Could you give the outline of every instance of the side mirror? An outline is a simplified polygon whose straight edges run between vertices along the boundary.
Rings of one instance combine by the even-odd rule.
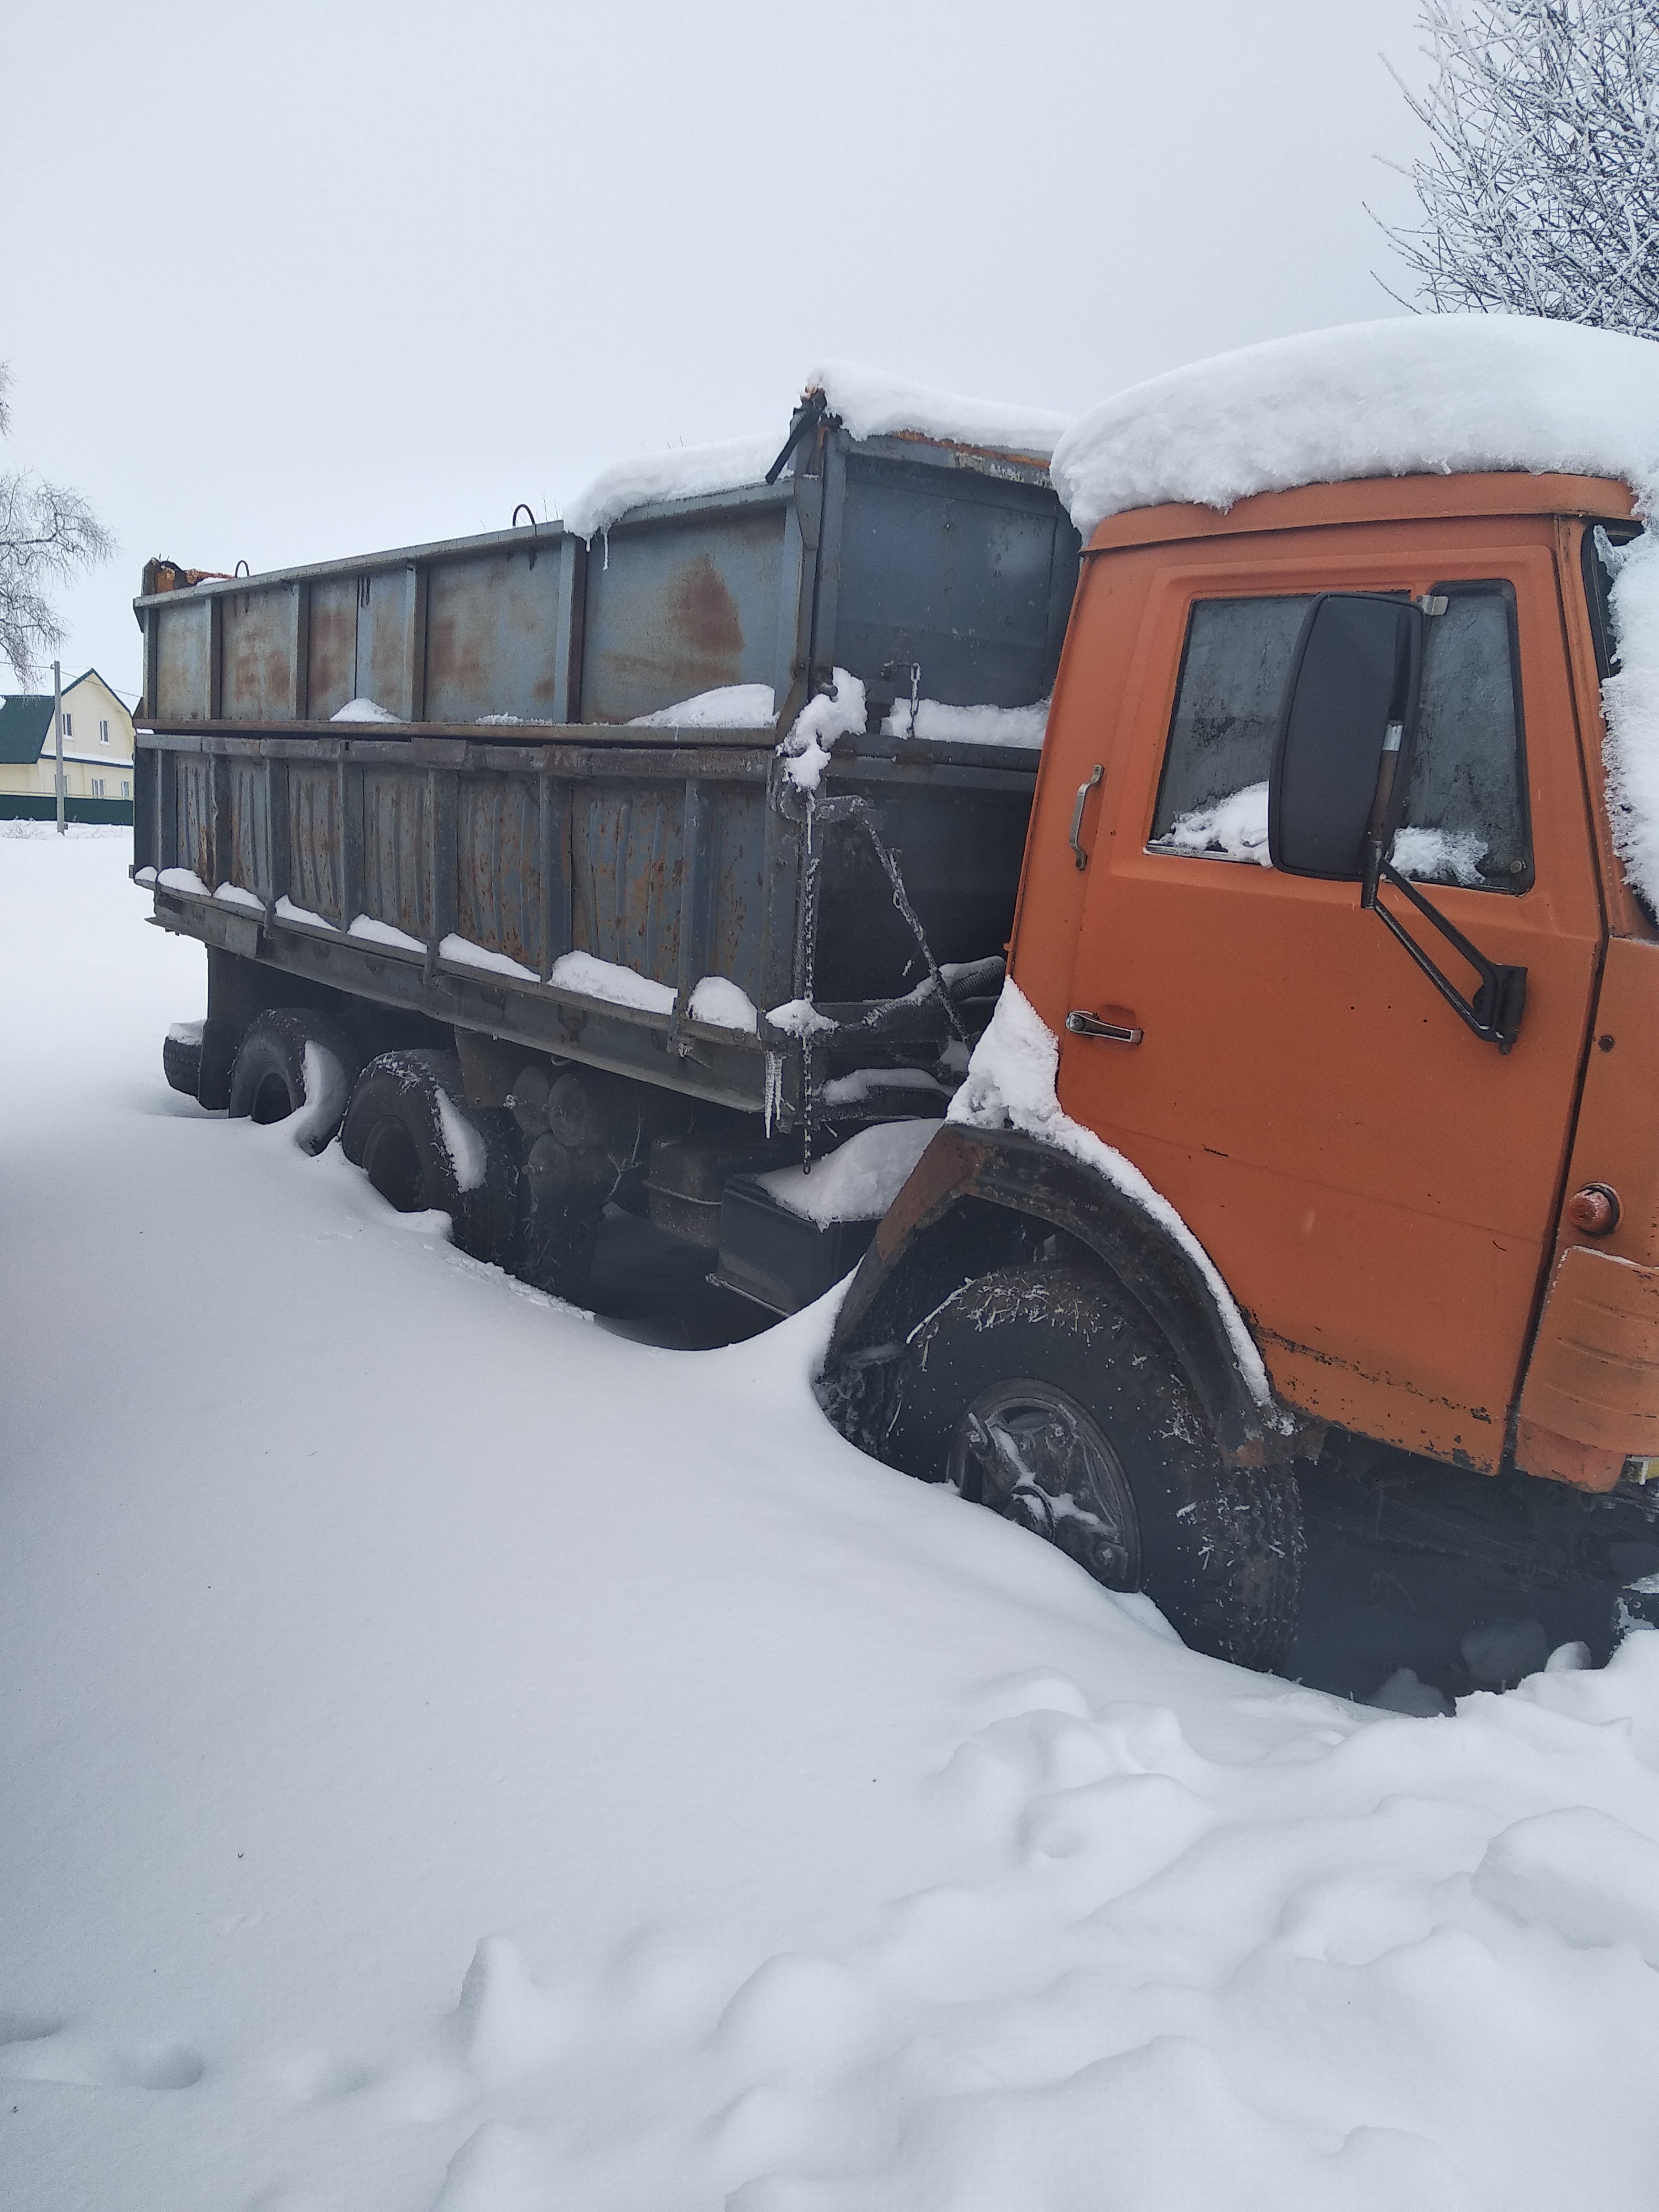
[[[1375,913],[1434,988],[1474,1034],[1507,1055],[1518,1035],[1525,1006],[1527,970],[1492,962],[1394,868],[1388,859],[1407,797],[1423,654],[1425,611],[1413,602],[1377,595],[1332,593],[1312,599],[1292,659],[1273,755],[1269,790],[1269,853],[1273,867],[1289,873],[1361,884],[1361,907]],[[1477,978],[1473,993],[1462,992],[1379,898],[1383,883],[1405,899],[1455,951]]]
[[[1424,613],[1407,599],[1346,593],[1318,595],[1309,607],[1292,660],[1274,751],[1269,791],[1269,851],[1273,866],[1287,872],[1334,880],[1365,882],[1374,896],[1376,866],[1391,842],[1406,793],[1422,656]]]

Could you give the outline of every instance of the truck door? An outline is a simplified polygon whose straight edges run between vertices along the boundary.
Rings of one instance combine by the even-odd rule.
[[[1253,1320],[1277,1388],[1297,1406],[1359,1432],[1483,1469],[1498,1464],[1559,1204],[1601,943],[1600,902],[1575,732],[1554,564],[1542,520],[1508,526],[1533,541],[1458,553],[1457,526],[1431,526],[1387,567],[1362,553],[1278,574],[1270,591],[1242,541],[1183,565],[1166,552],[1151,585],[1136,663],[1144,673],[1112,750],[1085,890],[1070,1006],[1141,1037],[1065,1036],[1059,1080],[1062,1106],[1133,1160],[1188,1218]],[[1349,884],[1288,877],[1267,865],[1267,787],[1279,705],[1304,611],[1313,592],[1346,589],[1430,595],[1419,742],[1395,863],[1490,959],[1528,969],[1525,1020],[1508,1055],[1470,1033]],[[1436,935],[1427,944],[1463,989],[1474,981]]]

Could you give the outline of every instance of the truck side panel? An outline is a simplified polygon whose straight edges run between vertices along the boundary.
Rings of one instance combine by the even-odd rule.
[[[1101,562],[1080,605],[1043,769],[1055,798],[1030,847],[1017,975],[1057,1031],[1074,1007],[1145,1030],[1135,1047],[1066,1035],[1059,1073],[1061,1103],[1139,1165],[1189,1221],[1255,1322],[1276,1386],[1293,1405],[1369,1436],[1486,1469],[1499,1465],[1554,1231],[1600,956],[1601,916],[1595,856],[1581,781],[1548,516],[1411,522],[1150,548]],[[1249,861],[1148,848],[1192,606],[1328,590],[1430,592],[1458,580],[1506,580],[1516,594],[1534,866],[1519,892],[1437,886],[1431,898],[1488,956],[1530,970],[1526,1025],[1508,1058],[1469,1036],[1347,884],[1285,876]],[[1038,867],[1080,922],[1069,974],[1058,943],[1031,926],[1052,901]],[[1064,851],[1072,796],[1102,762],[1098,803],[1085,803],[1081,878]],[[1103,728],[1094,702],[1123,699],[1116,732]]]
[[[620,723],[712,690],[744,684],[772,687],[780,706],[789,683],[778,661],[781,593],[801,580],[785,575],[785,507],[776,497],[767,506],[709,517],[697,526],[661,525],[617,529],[589,569],[579,720]]]

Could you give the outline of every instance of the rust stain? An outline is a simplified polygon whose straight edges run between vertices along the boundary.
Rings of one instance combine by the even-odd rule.
[[[738,658],[743,650],[743,634],[738,605],[708,553],[702,553],[685,564],[674,577],[668,596],[672,618],[678,635],[698,655],[718,659]]]
[[[351,697],[355,686],[356,608],[355,594],[348,598],[343,592],[319,587],[313,591],[310,613],[308,688],[311,719],[325,719]]]

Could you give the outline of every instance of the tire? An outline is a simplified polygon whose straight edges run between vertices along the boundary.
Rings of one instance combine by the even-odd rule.
[[[202,1061],[204,1023],[199,1021],[175,1024],[167,1033],[163,1042],[163,1071],[167,1085],[176,1091],[192,1098],[197,1097]]]
[[[517,1152],[510,1114],[472,1109],[466,1104],[459,1060],[452,1052],[401,1048],[379,1056],[364,1067],[354,1088],[341,1133],[346,1158],[363,1169],[374,1189],[399,1212],[436,1210],[449,1214],[454,1243],[473,1256],[506,1263],[512,1246],[517,1185]]]
[[[280,1009],[260,1013],[249,1026],[239,1048],[231,1077],[228,1107],[232,1118],[248,1118],[261,1125],[296,1118],[295,1142],[313,1156],[325,1149],[340,1129],[359,1070],[359,1057],[344,1032],[326,1017],[306,1009]]]
[[[1282,1660],[1294,1631],[1302,1547],[1299,1492],[1287,1467],[1233,1468],[1220,1460],[1198,1403],[1167,1344],[1125,1293],[1097,1271],[1066,1265],[1012,1267],[969,1283],[930,1316],[914,1338],[900,1375],[885,1456],[907,1473],[953,1487],[1046,1536],[1109,1588],[1145,1589],[1190,1647],[1248,1667],[1269,1668]]]

